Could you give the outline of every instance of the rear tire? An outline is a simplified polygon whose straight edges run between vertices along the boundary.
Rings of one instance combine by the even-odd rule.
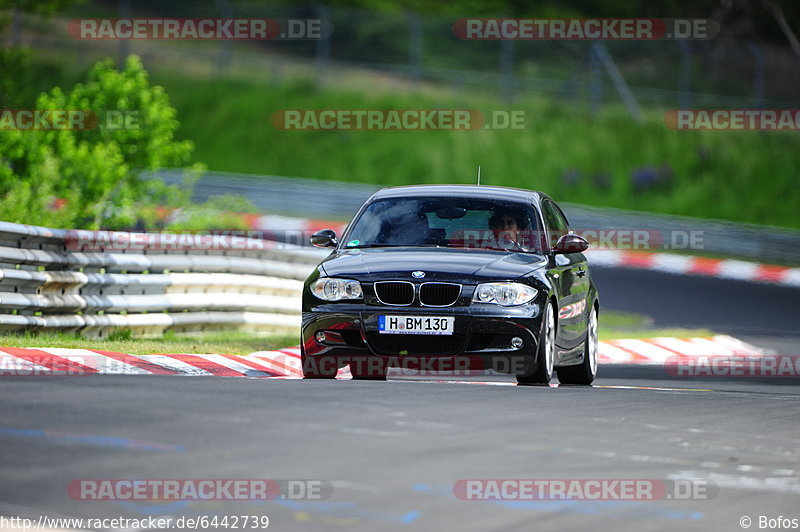
[[[560,384],[584,385],[590,385],[596,376],[597,372],[598,347],[599,343],[598,338],[598,316],[597,309],[593,307],[589,319],[587,326],[587,337],[584,346],[584,353],[583,360],[580,365],[560,367],[557,371]]]
[[[537,365],[536,370],[529,374],[519,375],[516,376],[518,384],[525,385],[548,385],[552,377],[553,371],[555,351],[555,334],[556,328],[552,304],[548,301],[545,307],[545,313],[542,319],[542,329],[540,333],[537,358]]]

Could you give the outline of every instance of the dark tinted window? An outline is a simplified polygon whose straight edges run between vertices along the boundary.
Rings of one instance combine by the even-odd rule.
[[[353,223],[344,243],[345,248],[387,246],[434,246],[524,251],[539,251],[538,237],[540,230],[533,208],[525,203],[478,198],[392,198],[372,202]]]
[[[547,229],[548,240],[551,247],[557,242],[560,237],[569,232],[569,228],[567,220],[559,208],[552,202],[552,201],[546,200],[543,203],[543,215]]]

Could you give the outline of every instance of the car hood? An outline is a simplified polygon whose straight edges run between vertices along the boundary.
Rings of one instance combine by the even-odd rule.
[[[364,249],[338,250],[320,264],[325,274],[332,277],[355,277],[368,281],[387,279],[412,280],[411,272],[418,271],[425,272],[424,281],[439,280],[459,281],[463,283],[478,282],[491,279],[504,280],[517,279],[545,265],[546,261],[542,254],[502,252],[468,249],[424,248],[374,248]]]

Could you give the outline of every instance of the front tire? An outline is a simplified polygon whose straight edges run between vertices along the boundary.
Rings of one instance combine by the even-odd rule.
[[[310,357],[306,355],[305,348],[301,345],[301,361],[304,379],[335,379],[338,371],[338,367],[336,361],[333,357],[322,356],[314,357]]]
[[[580,365],[562,367],[557,370],[559,382],[563,384],[586,385],[590,385],[596,377],[598,362],[598,313],[596,308],[592,308],[587,327],[587,337],[584,346],[584,353],[583,360]]]
[[[542,320],[542,329],[540,334],[537,358],[537,363],[536,370],[529,374],[519,375],[516,376],[518,384],[525,385],[548,385],[551,379],[553,371],[555,351],[555,337],[556,327],[553,312],[553,306],[548,302],[545,307],[545,314]]]
[[[387,378],[388,364],[386,360],[382,358],[374,356],[363,356],[350,360],[350,369],[353,380],[366,380],[385,381]]]

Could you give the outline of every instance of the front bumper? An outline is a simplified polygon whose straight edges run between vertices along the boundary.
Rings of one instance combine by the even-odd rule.
[[[496,305],[476,304],[466,307],[433,308],[429,307],[395,307],[337,303],[317,306],[302,313],[302,334],[303,350],[306,357],[333,357],[341,367],[359,358],[380,357],[390,365],[412,368],[417,366],[444,371],[455,368],[468,369],[493,369],[507,373],[527,373],[535,362],[541,325],[541,305],[535,303],[513,307],[500,307]],[[387,334],[378,332],[378,316],[386,314],[404,316],[441,316],[454,317],[453,335]],[[321,330],[325,334],[322,342],[316,336]],[[462,359],[457,362],[445,362],[457,358]],[[517,345],[512,345],[512,339],[516,339]],[[432,367],[431,360],[437,361]]]

